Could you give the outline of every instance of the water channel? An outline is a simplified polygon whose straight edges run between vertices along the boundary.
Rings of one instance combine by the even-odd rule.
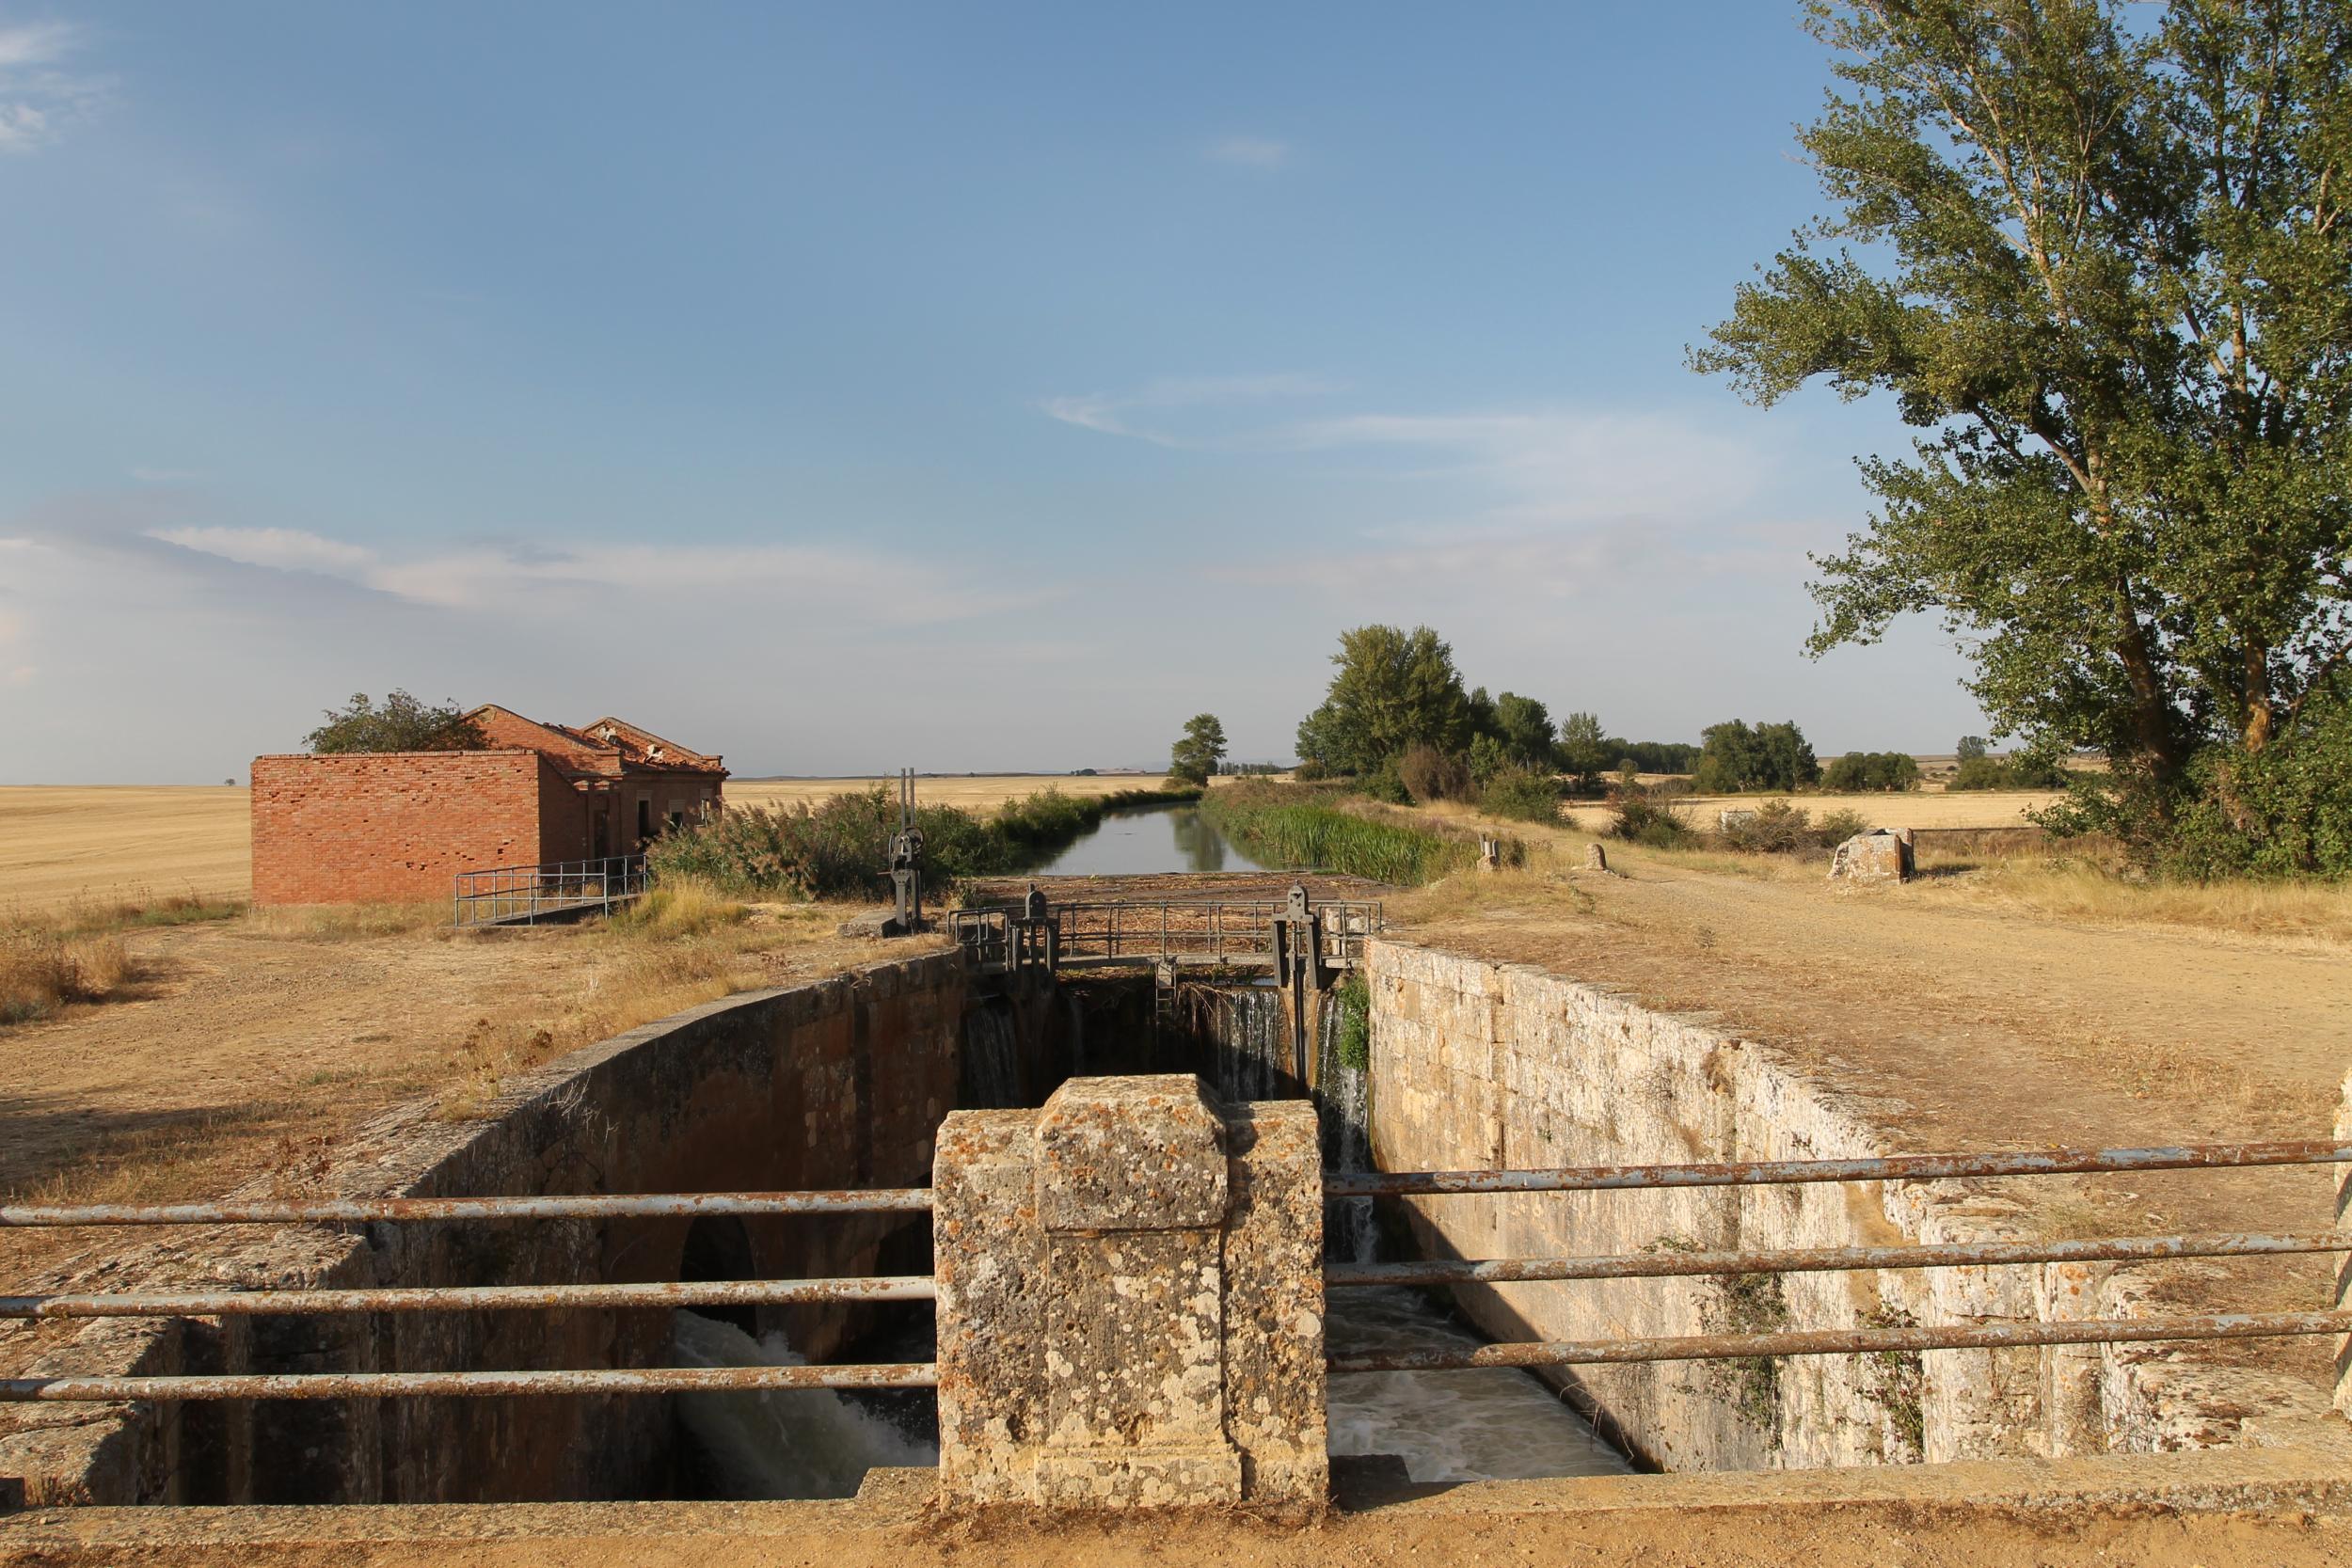
[[[1164,873],[1244,872],[1269,870],[1235,847],[1192,804],[1107,812],[1095,829],[1068,846],[1035,873],[1047,876],[1140,875]]]

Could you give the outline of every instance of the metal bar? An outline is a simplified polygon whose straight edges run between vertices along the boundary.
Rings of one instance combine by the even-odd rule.
[[[2069,1241],[1757,1250],[1689,1251],[1588,1257],[1326,1265],[1327,1287],[1454,1284],[1979,1266],[2062,1261],[2127,1261],[2194,1257],[2283,1255],[2352,1251],[2352,1234],[2222,1234]]]
[[[1602,1364],[2057,1345],[2275,1338],[2352,1332],[2352,1311],[2217,1315],[2172,1319],[2000,1323],[1956,1326],[1918,1326],[1626,1338],[1614,1340],[1521,1342],[1438,1350],[1390,1352],[1334,1356],[1327,1364],[1331,1373]]]
[[[861,1276],[825,1279],[328,1290],[286,1290],[0,1296],[0,1318],[56,1319],[310,1315],[411,1311],[764,1306],[813,1302],[889,1302],[934,1300],[937,1287],[929,1276]]]
[[[458,1397],[704,1392],[787,1388],[918,1388],[937,1386],[934,1363],[850,1365],[555,1370],[531,1371],[393,1372],[25,1378],[0,1379],[0,1402],[86,1402],[324,1399],[436,1396]]]
[[[119,1225],[288,1224],[631,1217],[759,1216],[930,1211],[933,1199],[928,1188],[750,1194],[561,1196],[446,1198],[389,1197],[240,1203],[189,1203],[164,1205],[0,1205],[0,1227]]]
[[[2070,1148],[1978,1154],[1932,1154],[1818,1161],[1771,1161],[1674,1164],[1622,1164],[1529,1170],[1492,1169],[1396,1173],[1328,1173],[1325,1180],[1326,1196],[1476,1194],[1801,1183],[1828,1181],[1915,1180],[2279,1165],[2352,1162],[2352,1141],[2297,1140],[2110,1149]]]

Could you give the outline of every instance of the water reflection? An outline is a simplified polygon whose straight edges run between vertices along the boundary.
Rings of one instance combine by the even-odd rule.
[[[1108,813],[1094,831],[1075,841],[1047,863],[1038,868],[1039,875],[1137,875],[1177,872],[1255,871],[1267,869],[1232,846],[1195,806],[1188,804]]]

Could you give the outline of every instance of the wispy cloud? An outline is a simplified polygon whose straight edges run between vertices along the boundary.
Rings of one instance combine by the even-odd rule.
[[[1283,399],[1303,399],[1332,395],[1346,390],[1346,384],[1327,376],[1299,372],[1279,372],[1270,374],[1159,378],[1133,391],[1053,397],[1041,401],[1040,408],[1053,419],[1086,429],[1170,447],[1211,445],[1217,441],[1214,433],[1185,434],[1166,428],[1164,420],[1148,417],[1183,411],[1211,410]],[[1149,423],[1135,420],[1136,415],[1147,416]]]
[[[1277,139],[1235,135],[1211,145],[1208,154],[1215,161],[1264,169],[1284,167],[1293,161],[1294,150],[1291,144]]]
[[[266,571],[327,577],[411,604],[458,611],[483,611],[525,619],[682,607],[719,601],[816,613],[855,606],[855,617],[899,625],[949,622],[1035,606],[1049,595],[989,586],[948,565],[913,565],[900,559],[844,548],[790,545],[596,545],[557,550],[488,544],[400,557],[298,529],[203,526],[149,530],[145,537],[206,558]]]
[[[24,153],[53,141],[67,124],[94,106],[104,91],[102,79],[63,71],[60,64],[85,42],[81,30],[65,23],[48,22],[36,24],[0,24],[0,153]]]

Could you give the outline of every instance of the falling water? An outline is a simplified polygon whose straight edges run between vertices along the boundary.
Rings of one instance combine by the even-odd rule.
[[[1186,986],[1186,1007],[1195,1024],[1195,1032],[1212,1046],[1212,1070],[1206,1074],[1218,1096],[1231,1103],[1296,1097],[1297,1087],[1290,1069],[1294,1053],[1284,994],[1270,984],[1240,986]]]
[[[968,1007],[963,1014],[961,1030],[959,1104],[965,1108],[1009,1108],[1023,1105],[1018,1022],[1009,1003],[993,999]]]
[[[719,1497],[739,1500],[852,1497],[869,1467],[936,1465],[937,1444],[902,1429],[855,1396],[824,1389],[769,1389],[676,1395],[676,1409],[707,1460],[707,1480]],[[780,1333],[756,1338],[729,1324],[680,1309],[674,1313],[673,1352],[677,1365],[706,1367],[805,1364]]]

